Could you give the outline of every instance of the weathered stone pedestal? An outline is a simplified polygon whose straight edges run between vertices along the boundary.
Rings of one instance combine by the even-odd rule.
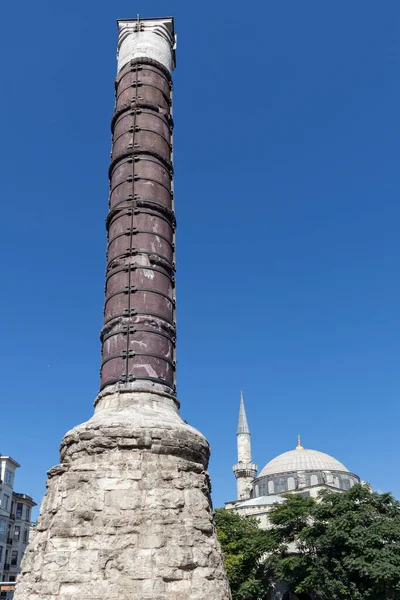
[[[173,398],[156,393],[136,392],[105,392],[97,399],[96,412],[90,420],[67,433],[61,445],[61,463],[49,472],[48,488],[34,536],[25,556],[20,579],[15,596],[15,600],[228,600],[230,596],[222,559],[212,520],[209,481],[206,471],[209,453],[208,443],[200,433],[182,421]]]

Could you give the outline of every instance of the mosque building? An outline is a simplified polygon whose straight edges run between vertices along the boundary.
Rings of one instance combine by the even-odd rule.
[[[244,516],[257,516],[262,528],[269,528],[268,514],[273,504],[285,501],[283,495],[290,493],[299,493],[305,496],[316,497],[321,489],[328,489],[332,491],[343,492],[360,483],[360,478],[355,474],[351,472],[339,461],[333,457],[320,451],[303,448],[299,435],[297,448],[283,453],[269,461],[259,473],[257,465],[252,462],[250,430],[248,425],[242,393],[241,394],[237,438],[238,461],[233,468],[237,483],[237,500],[225,503],[225,509],[233,509]]]

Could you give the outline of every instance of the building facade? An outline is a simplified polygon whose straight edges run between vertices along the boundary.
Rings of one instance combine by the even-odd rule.
[[[32,507],[37,506],[32,498],[26,494],[14,492],[14,485],[16,469],[20,467],[19,463],[9,456],[0,455],[0,582],[13,584],[20,570],[21,561],[28,543],[32,524],[31,517]],[[13,598],[13,590],[0,590],[0,598]]]

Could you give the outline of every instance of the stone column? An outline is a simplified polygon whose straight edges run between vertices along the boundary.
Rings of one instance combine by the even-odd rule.
[[[212,518],[209,477],[206,471],[209,457],[209,444],[199,432],[182,421],[175,393],[174,212],[172,182],[172,161],[171,72],[175,64],[173,19],[146,19],[138,21],[119,21],[118,68],[115,111],[112,123],[113,149],[110,170],[110,211],[107,219],[108,243],[105,310],[102,343],[101,390],[95,401],[95,413],[91,419],[67,433],[61,443],[60,464],[49,471],[47,486],[34,536],[25,555],[15,595],[15,600],[189,600],[230,600],[230,593]]]
[[[113,140],[111,162],[109,170],[110,184],[109,211],[107,220],[108,240],[104,324],[101,336],[103,344],[101,371],[101,389],[117,384],[127,384],[124,388],[144,388],[175,394],[175,221],[172,182],[172,87],[171,72],[175,63],[172,19],[171,20],[119,21],[118,72],[116,83],[116,101],[112,124]]]

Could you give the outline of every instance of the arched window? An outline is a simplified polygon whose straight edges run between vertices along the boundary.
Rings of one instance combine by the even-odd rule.
[[[290,491],[295,489],[295,481],[294,477],[289,477],[287,481],[288,491]]]
[[[283,493],[287,492],[288,489],[287,478],[286,476],[279,476],[281,477],[276,477],[274,480],[274,485],[275,493]]]
[[[273,495],[275,490],[274,482],[273,481],[269,481],[268,484],[268,493],[269,495]]]
[[[310,482],[311,486],[318,485],[318,476],[316,474],[312,474],[314,475],[311,475]]]

